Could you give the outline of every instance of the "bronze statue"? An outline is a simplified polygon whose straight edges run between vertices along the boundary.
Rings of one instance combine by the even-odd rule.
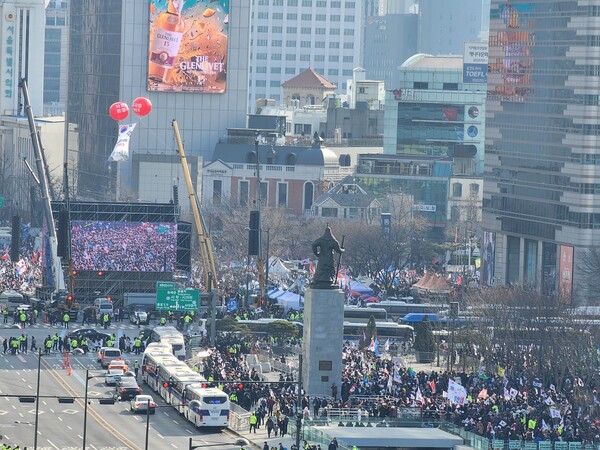
[[[340,246],[336,238],[332,234],[331,229],[328,224],[323,235],[312,243],[312,248],[313,252],[318,258],[318,263],[311,286],[318,288],[333,288],[337,287],[336,278],[336,270],[334,258],[334,252],[341,254],[346,250]]]

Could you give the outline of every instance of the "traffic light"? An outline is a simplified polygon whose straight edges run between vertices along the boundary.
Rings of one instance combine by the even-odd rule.
[[[59,397],[58,400],[59,403],[74,403],[74,398],[70,397]]]
[[[97,273],[98,277],[102,277],[104,276],[104,272],[102,271],[98,271]]]

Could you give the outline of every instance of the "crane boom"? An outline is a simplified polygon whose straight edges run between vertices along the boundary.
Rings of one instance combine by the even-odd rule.
[[[32,112],[28,88],[25,79],[21,79],[19,85],[22,90],[25,110],[28,120],[32,143],[34,150],[37,173],[37,178],[40,186],[44,217],[47,225],[49,238],[50,256],[51,260],[53,289],[55,293],[65,289],[65,283],[57,248],[57,238],[51,206],[51,193],[47,165],[45,162],[45,157],[35,125],[34,117]]]
[[[206,225],[200,209],[198,199],[192,181],[177,122],[174,118],[172,123],[177,145],[177,150],[182,166],[193,216],[200,247],[200,253],[204,269],[204,289],[209,293],[211,289],[211,281],[216,279],[216,269],[213,248],[211,238],[206,232]],[[213,287],[216,287],[216,283]]]

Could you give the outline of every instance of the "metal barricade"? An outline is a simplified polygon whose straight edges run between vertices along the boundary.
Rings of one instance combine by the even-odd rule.
[[[230,411],[229,428],[235,431],[240,431],[249,430],[249,420],[251,413],[244,409],[236,403],[230,403]]]

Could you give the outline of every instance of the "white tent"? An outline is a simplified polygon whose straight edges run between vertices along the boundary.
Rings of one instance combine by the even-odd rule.
[[[286,313],[291,309],[299,310],[304,307],[304,298],[298,294],[293,293],[287,290],[285,293],[277,297],[277,303],[283,307]]]
[[[286,275],[290,273],[290,271],[284,264],[282,260],[278,257],[273,256],[269,258],[269,274],[282,275]]]

